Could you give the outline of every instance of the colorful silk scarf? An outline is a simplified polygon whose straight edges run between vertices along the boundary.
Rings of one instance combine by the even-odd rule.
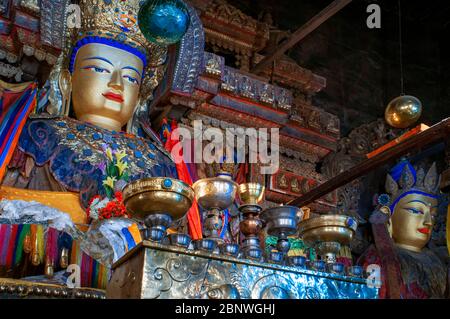
[[[37,87],[35,83],[29,83],[17,85],[11,85],[4,82],[0,81],[0,182],[3,180],[7,167],[17,145],[21,132],[30,113],[32,112],[36,105]]]

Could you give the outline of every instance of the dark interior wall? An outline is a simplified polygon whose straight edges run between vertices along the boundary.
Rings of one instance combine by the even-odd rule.
[[[313,99],[315,104],[340,117],[343,136],[347,135],[353,128],[383,116],[386,105],[394,98],[400,94],[400,80],[398,26],[398,8],[396,0],[355,0],[349,5],[289,51],[288,55],[301,65],[327,78],[327,87]],[[450,2],[437,0],[421,1],[402,0],[403,28],[403,49],[405,93],[418,97],[423,102],[424,110],[421,122],[431,125],[450,115],[450,65],[448,57],[447,43],[449,38]],[[229,2],[251,16],[258,18],[263,11],[270,12],[276,25],[281,29],[295,30],[328,5],[332,0],[257,0],[233,0]],[[382,9],[381,22],[381,29],[368,29],[366,22],[368,15],[366,9],[369,3],[378,3]]]

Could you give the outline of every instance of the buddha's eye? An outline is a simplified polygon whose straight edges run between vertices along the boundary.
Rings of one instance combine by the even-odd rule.
[[[106,69],[96,66],[88,66],[83,68],[84,70],[88,70],[93,71],[97,73],[110,73],[110,71]]]
[[[127,75],[123,77],[128,80],[130,83],[134,84],[139,85],[139,80],[133,77]]]
[[[422,214],[423,216],[424,212],[418,209],[412,208],[407,208],[407,210],[414,214]]]

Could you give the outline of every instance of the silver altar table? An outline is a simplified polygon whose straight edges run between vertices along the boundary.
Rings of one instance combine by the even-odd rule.
[[[378,295],[378,289],[367,286],[365,279],[342,276],[334,274],[273,264],[255,262],[250,260],[240,259],[214,254],[144,241],[128,253],[113,265],[113,274],[107,289],[107,298],[172,299],[266,299],[375,299]]]

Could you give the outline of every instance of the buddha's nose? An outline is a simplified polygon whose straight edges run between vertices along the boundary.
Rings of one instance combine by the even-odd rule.
[[[425,218],[423,223],[425,224],[423,225],[430,226],[430,228],[433,224],[432,217],[430,211],[426,211],[428,212],[425,212],[425,217],[423,218]]]
[[[123,85],[124,87],[123,81],[122,74],[120,70],[116,70],[118,71],[114,71],[111,77],[111,79],[109,83],[108,84],[109,87],[119,91],[123,91]]]

